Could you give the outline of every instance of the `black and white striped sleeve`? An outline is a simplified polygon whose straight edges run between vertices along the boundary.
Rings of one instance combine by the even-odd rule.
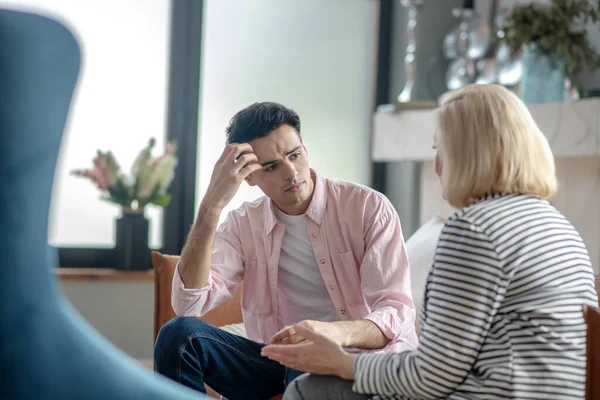
[[[421,340],[418,350],[396,354],[361,354],[356,361],[354,391],[359,393],[389,396],[397,395],[412,398],[424,398],[431,399],[445,397],[456,389],[467,377],[479,353],[494,316],[503,299],[506,286],[506,281],[499,258],[492,242],[479,227],[467,220],[455,216],[446,222],[439,239],[432,269],[428,278],[423,309],[423,322]]]

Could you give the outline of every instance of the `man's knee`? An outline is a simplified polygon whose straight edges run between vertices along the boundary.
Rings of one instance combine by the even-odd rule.
[[[157,370],[161,372],[163,366],[167,366],[177,359],[181,350],[193,335],[197,335],[215,328],[210,325],[194,317],[177,317],[167,322],[161,329],[157,337],[154,349],[154,359]]]

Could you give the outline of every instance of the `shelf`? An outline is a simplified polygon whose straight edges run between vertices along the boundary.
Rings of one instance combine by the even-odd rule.
[[[154,270],[140,271],[129,271],[112,269],[96,268],[57,268],[56,273],[59,278],[64,281],[87,281],[91,280],[106,281],[154,281]]]
[[[372,160],[379,162],[389,162],[405,160],[420,161],[429,161],[434,158],[435,152],[432,148],[434,131],[436,127],[434,103],[418,103],[413,106],[409,104],[403,106],[398,104],[380,107],[374,115],[374,122]],[[593,98],[572,102],[551,103],[543,104],[530,104],[528,107],[538,126],[547,137],[555,157],[567,157],[600,156],[600,99]]]

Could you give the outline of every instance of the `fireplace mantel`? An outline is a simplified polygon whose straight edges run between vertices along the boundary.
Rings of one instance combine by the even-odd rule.
[[[555,157],[567,157],[596,156],[600,155],[600,99],[585,99],[575,102],[554,103],[542,104],[532,104],[528,106],[536,122],[542,131],[548,138]],[[435,129],[435,112],[434,108],[420,109],[406,109],[399,105],[381,108],[391,111],[377,111],[374,116],[374,122],[372,160],[380,162],[389,162],[405,160],[426,161],[433,159],[432,139]]]

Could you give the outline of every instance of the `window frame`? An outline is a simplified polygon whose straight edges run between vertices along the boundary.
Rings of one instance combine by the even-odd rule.
[[[377,63],[375,93],[375,113],[378,106],[389,104],[391,77],[391,66],[392,62],[391,58],[392,48],[393,21],[394,9],[394,0],[378,0],[379,5],[377,26],[378,34],[376,62]],[[386,194],[387,162],[378,162],[372,161],[371,187],[381,193]],[[373,134],[371,136],[373,141]]]
[[[179,161],[175,176],[168,190],[172,197],[169,206],[165,208],[163,214],[162,235],[163,243],[161,249],[155,249],[167,254],[180,254],[194,219],[195,211],[196,178],[200,84],[200,69],[204,0],[171,0],[171,14],[168,87],[166,139],[177,143]],[[58,247],[58,266],[66,268],[102,268],[119,269],[116,258],[116,248],[102,248]]]

